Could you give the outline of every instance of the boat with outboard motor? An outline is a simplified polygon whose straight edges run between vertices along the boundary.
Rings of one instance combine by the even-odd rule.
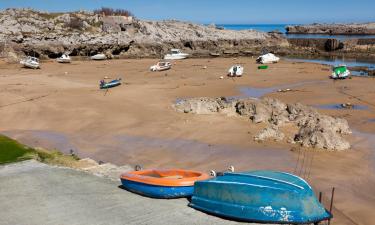
[[[20,64],[27,68],[37,69],[41,67],[40,66],[39,59],[35,57],[27,56],[27,57],[20,61]]]
[[[243,74],[244,70],[243,66],[239,65],[235,65],[231,67],[230,68],[228,71],[228,76],[233,77],[241,77]]]
[[[159,61],[158,63],[150,67],[150,71],[163,71],[171,69],[172,65],[170,62],[166,61]]]

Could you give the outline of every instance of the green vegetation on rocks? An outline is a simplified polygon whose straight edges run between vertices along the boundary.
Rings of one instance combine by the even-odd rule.
[[[51,164],[69,166],[75,163],[79,158],[74,155],[65,155],[58,151],[50,151],[42,149],[36,149],[23,145],[16,141],[12,139],[2,135],[0,135],[0,164],[3,164],[17,162],[32,159]]]

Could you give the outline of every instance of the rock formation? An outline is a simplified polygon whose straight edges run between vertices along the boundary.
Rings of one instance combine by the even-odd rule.
[[[305,25],[287,26],[286,29],[287,33],[294,34],[317,34],[340,35],[371,35],[375,34],[375,23],[352,24],[315,24],[317,23],[309,25]]]
[[[268,127],[259,132],[254,138],[257,141],[263,141],[269,139],[277,141],[283,140],[285,136],[278,128],[287,123],[295,125],[299,131],[292,137],[288,137],[294,142],[306,147],[312,147],[331,150],[345,150],[350,148],[350,144],[342,136],[352,133],[345,119],[330,117],[332,116],[322,115],[312,108],[299,103],[291,104],[286,104],[276,99],[267,98],[261,99],[237,99],[229,100],[225,98],[211,98],[203,97],[201,98],[193,98],[178,101],[174,106],[177,112],[200,114],[212,114],[219,113],[229,115],[235,115],[245,117],[254,123],[266,123]]]
[[[256,48],[261,44],[267,45],[268,42],[275,42],[275,38],[271,38],[268,34],[251,30],[236,31],[219,29],[215,27],[171,20],[167,21],[152,21],[134,20],[123,22],[118,18],[109,18],[90,12],[83,11],[68,13],[48,13],[36,11],[29,9],[8,9],[0,12],[0,44],[6,44],[20,50],[25,54],[34,54],[38,56],[54,58],[65,52],[69,52],[73,55],[80,55],[85,56],[95,54],[99,52],[107,52],[113,55],[123,55],[129,57],[150,56],[159,57],[174,47],[199,54],[209,55],[209,51],[222,52],[229,50],[235,50],[239,53],[244,50]]]

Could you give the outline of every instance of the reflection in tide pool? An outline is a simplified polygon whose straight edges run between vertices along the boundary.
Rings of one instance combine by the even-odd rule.
[[[321,109],[327,109],[342,110],[346,109],[351,110],[367,110],[368,108],[368,106],[362,105],[351,105],[349,109],[349,107],[347,108],[345,107],[341,104],[324,104],[320,105],[314,105],[312,106]]]
[[[293,57],[285,57],[286,61],[303,62],[319,63],[319,64],[335,66],[337,65],[344,64],[350,67],[367,67],[370,69],[375,69],[375,60],[361,59],[346,58],[330,57],[309,58]]]

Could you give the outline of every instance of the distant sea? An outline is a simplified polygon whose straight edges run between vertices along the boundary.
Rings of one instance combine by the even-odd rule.
[[[217,24],[217,26],[222,27],[223,27],[228,30],[246,30],[251,29],[266,32],[275,31],[277,30],[283,33],[285,33],[286,32],[285,27],[292,24]]]
[[[313,34],[286,34],[286,30],[285,27],[289,25],[301,25],[299,24],[218,24],[215,26],[222,27],[227,30],[247,30],[251,29],[264,32],[277,31],[281,32],[282,33],[288,38],[336,38],[340,40],[347,39],[351,39],[356,38],[360,39],[365,38],[375,38],[375,35],[335,35]]]

